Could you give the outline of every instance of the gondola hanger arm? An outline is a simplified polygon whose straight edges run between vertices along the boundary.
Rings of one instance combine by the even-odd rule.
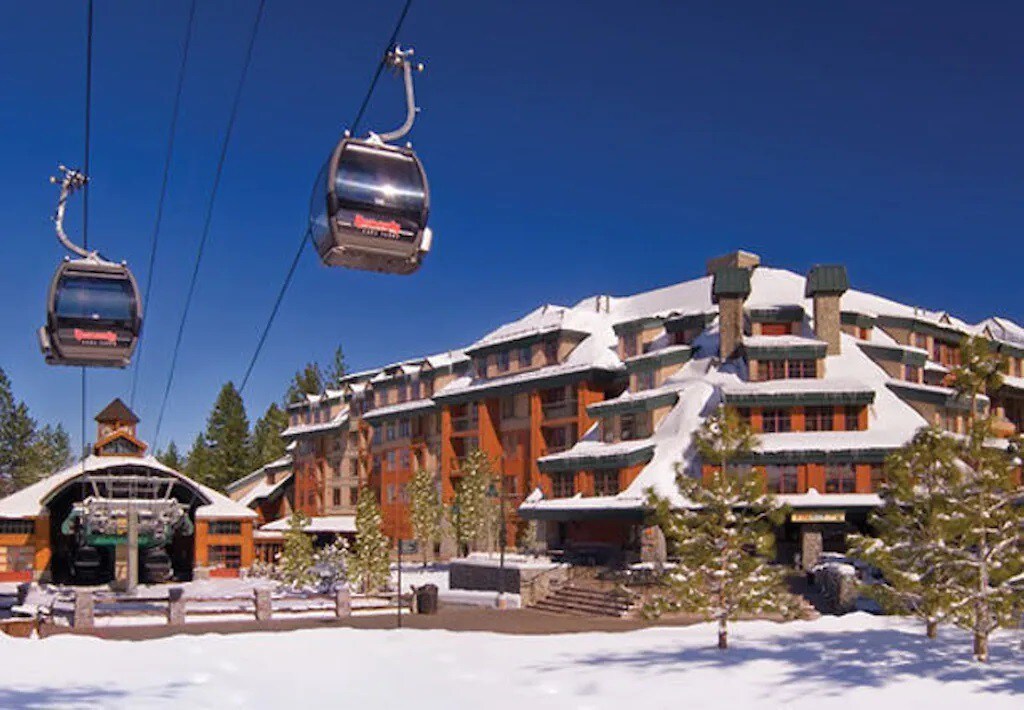
[[[66,249],[79,256],[89,259],[98,259],[98,252],[94,251],[91,252],[73,243],[65,232],[64,225],[65,210],[67,201],[71,194],[85,186],[89,178],[82,172],[59,165],[59,169],[63,174],[62,178],[50,177],[50,183],[60,185],[60,194],[54,219],[56,233],[59,241]]]
[[[415,51],[411,48],[404,50],[396,45],[386,56],[385,61],[387,65],[402,72],[404,81],[407,106],[407,114],[404,123],[396,129],[387,133],[377,134],[371,133],[371,138],[376,138],[385,143],[399,139],[405,136],[411,129],[419,109],[416,107],[412,73],[414,69],[418,72],[423,70],[425,66],[421,63],[414,63],[411,59]]]

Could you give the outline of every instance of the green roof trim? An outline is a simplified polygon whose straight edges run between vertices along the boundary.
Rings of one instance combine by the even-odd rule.
[[[665,321],[665,319],[657,316],[644,316],[642,317],[617,323],[613,325],[613,331],[618,335],[640,331],[652,327],[660,327]]]
[[[528,520],[551,521],[561,522],[587,520],[619,520],[627,522],[641,522],[645,520],[648,512],[646,507],[632,508],[613,507],[609,508],[581,508],[575,506],[564,508],[519,508],[517,512],[520,517]]]
[[[712,289],[712,300],[717,303],[718,298],[722,296],[737,297],[747,297],[751,292],[751,275],[749,270],[737,267],[724,267],[715,272]]]
[[[916,318],[903,316],[879,315],[877,319],[878,325],[904,329],[914,333],[920,333],[933,336],[946,343],[958,345],[967,335],[950,326],[940,326],[933,323]]]
[[[772,464],[836,463],[882,463],[891,454],[898,449],[892,448],[869,448],[863,449],[825,450],[804,449],[796,451],[755,452],[737,463],[747,463],[755,465]]]
[[[748,360],[756,360],[760,361],[796,359],[820,359],[826,357],[827,344],[821,343],[819,344],[767,346],[759,345],[755,346],[745,345],[744,347]]]
[[[798,305],[783,306],[764,308],[752,308],[747,310],[747,315],[751,322],[764,323],[789,323],[802,321],[805,315],[804,307]]]
[[[723,393],[723,401],[730,406],[811,406],[838,405],[872,405],[876,399],[874,390],[845,392],[835,391],[772,393],[749,393],[735,394]]]
[[[925,366],[927,359],[926,353],[916,350],[910,350],[902,347],[869,343],[865,342],[857,342],[860,349],[873,359],[904,364],[920,368]]]
[[[946,392],[924,389],[911,383],[889,382],[888,387],[895,391],[897,395],[906,400],[939,406],[948,409],[954,409],[966,411],[970,411],[970,402],[955,392]]]
[[[466,349],[465,353],[470,356],[485,356],[493,353],[507,350],[509,351],[548,340],[556,339],[562,335],[572,335],[586,337],[589,333],[568,328],[560,328],[555,330],[527,333],[517,337],[508,338],[492,344],[484,344]]]
[[[383,406],[374,410],[370,410],[363,414],[363,420],[369,423],[377,421],[384,422],[396,420],[426,411],[436,410],[438,408],[436,403],[431,399],[424,399],[415,406],[410,405],[406,408],[390,411],[378,412],[382,409],[389,409],[398,405],[389,405]]]
[[[539,471],[544,473],[601,469],[611,469],[627,467],[650,462],[654,454],[655,445],[651,444],[642,448],[625,453],[619,453],[602,456],[597,455],[555,459],[548,461],[537,461]]]
[[[993,349],[994,351],[1007,356],[1017,358],[1024,358],[1024,347],[1022,347],[1001,341],[991,341],[994,345]]]
[[[850,285],[846,267],[842,265],[832,265],[820,264],[812,267],[807,277],[805,289],[805,297],[812,297],[816,295],[840,295],[849,290]]]
[[[664,324],[666,332],[673,333],[697,329],[703,330],[714,321],[717,316],[716,312],[712,311],[710,312],[684,315],[669,319]]]
[[[674,405],[678,400],[679,393],[675,391],[669,391],[638,399],[631,398],[626,400],[608,400],[590,405],[586,410],[591,417],[601,418],[623,414],[648,412],[661,407]]]
[[[654,351],[628,359],[624,364],[630,373],[654,369],[665,366],[682,364],[690,360],[693,354],[693,349],[687,346],[673,346],[660,350]]]
[[[466,389],[444,394],[436,394],[432,397],[436,403],[443,405],[466,403],[510,395],[530,392],[540,388],[548,388],[577,383],[582,381],[591,380],[599,384],[607,384],[613,382],[620,374],[597,368],[588,368],[581,370],[559,373],[523,380],[514,380],[510,382],[485,382]]]
[[[840,317],[842,325],[848,325],[866,328],[872,328],[875,326],[877,319],[875,316],[863,313],[852,311],[841,311]]]

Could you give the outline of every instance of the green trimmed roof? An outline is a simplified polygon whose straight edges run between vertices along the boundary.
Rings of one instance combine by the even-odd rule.
[[[679,392],[673,390],[659,393],[645,397],[606,400],[588,406],[587,411],[590,416],[600,418],[616,415],[651,411],[660,407],[674,405],[678,400]]]
[[[630,373],[658,368],[660,367],[685,363],[691,359],[693,354],[693,349],[688,346],[672,346],[659,350],[653,351],[627,359],[624,363]]]
[[[805,312],[802,306],[798,305],[786,305],[788,306],[765,307],[747,309],[747,315],[751,322],[766,323],[790,323],[800,321],[804,318]]]
[[[539,471],[546,473],[565,471],[572,471],[621,468],[647,463],[653,458],[655,445],[653,443],[648,446],[624,453],[615,453],[604,455],[590,455],[559,458],[546,461],[539,459],[537,463]]]
[[[892,453],[897,449],[890,448],[869,448],[861,449],[825,450],[804,449],[793,451],[755,452],[738,463],[765,464],[839,463],[882,463]]]
[[[897,395],[906,400],[930,404],[948,409],[970,410],[970,402],[961,396],[955,391],[947,388],[926,386],[894,381],[887,382],[889,388],[895,391]]]
[[[713,281],[712,294],[712,300],[717,303],[718,298],[722,296],[745,297],[751,293],[751,275],[749,270],[737,267],[724,267],[715,272]]]
[[[666,332],[672,333],[695,329],[704,330],[717,317],[717,313],[713,311],[703,313],[689,314],[675,317],[665,321],[664,325]]]
[[[515,375],[469,386],[446,394],[440,393],[433,396],[435,403],[446,405],[470,402],[528,392],[541,388],[550,388],[590,380],[599,384],[611,383],[621,374],[597,367],[589,367],[584,369],[574,370],[568,372],[560,371],[544,375],[543,370],[527,372],[535,377],[521,378]]]
[[[657,316],[644,316],[633,320],[623,321],[613,325],[613,331],[618,335],[643,330],[652,327],[657,327],[662,325],[665,319]]]
[[[841,311],[841,323],[845,325],[851,325],[866,328],[873,328],[877,320],[876,316],[852,311]]]
[[[809,273],[806,281],[805,296],[810,297],[820,294],[840,295],[849,290],[849,281],[845,265],[825,265],[814,265]]]
[[[826,357],[827,344],[822,343],[818,344],[803,344],[773,345],[769,346],[743,344],[748,360],[756,360],[760,361],[771,360],[800,359],[818,359]]]
[[[812,406],[835,405],[872,405],[875,399],[875,392],[870,390],[844,392],[840,391],[772,392],[757,393],[753,392],[733,393],[723,392],[723,399],[726,404],[733,406]]]
[[[519,336],[509,337],[493,343],[485,343],[468,348],[464,352],[470,356],[485,356],[492,353],[503,351],[508,351],[547,340],[553,340],[563,335],[586,337],[589,333],[569,328],[562,328],[525,333]]]
[[[878,325],[904,329],[911,332],[929,335],[949,344],[959,344],[967,335],[953,328],[941,326],[931,322],[917,318],[904,316],[884,315],[878,315],[877,320]]]
[[[863,342],[857,342],[860,349],[873,359],[878,360],[901,363],[920,368],[925,366],[927,359],[927,354],[919,350],[909,349],[903,347]]]

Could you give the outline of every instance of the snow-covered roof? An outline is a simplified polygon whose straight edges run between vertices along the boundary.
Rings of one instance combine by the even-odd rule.
[[[369,420],[394,416],[432,409],[437,406],[431,397],[422,399],[412,400],[379,407],[366,411],[363,416],[363,420]]]
[[[242,497],[237,502],[249,508],[256,501],[268,498],[284,487],[287,482],[293,477],[290,472],[274,483],[271,483],[265,480],[258,483],[250,490],[245,493]]]
[[[23,489],[0,500],[0,518],[34,518],[45,512],[47,500],[67,483],[86,474],[125,466],[148,468],[177,478],[197,491],[206,503],[196,509],[196,518],[246,518],[255,517],[255,513],[243,505],[210,488],[192,480],[183,474],[162,464],[155,457],[107,456],[91,455],[83,461],[74,464]]]
[[[343,515],[323,516],[311,517],[303,529],[307,532],[316,533],[352,533],[356,532],[355,516]],[[286,532],[289,528],[290,518],[284,517],[259,527],[259,532]]]
[[[285,455],[268,463],[252,472],[226,485],[225,488],[229,494],[265,476],[267,471],[288,467],[293,463],[290,453]]]
[[[317,433],[328,431],[341,428],[347,423],[349,416],[349,410],[347,407],[342,409],[339,413],[328,421],[316,423],[302,424],[288,427],[280,434],[284,438],[288,438]]]

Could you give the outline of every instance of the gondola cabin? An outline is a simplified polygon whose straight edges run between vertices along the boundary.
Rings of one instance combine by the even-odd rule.
[[[429,190],[426,177],[419,159],[410,148],[392,146],[379,141],[343,138],[320,173],[312,200],[310,223],[313,239],[322,261],[327,265],[398,274],[410,274],[417,270],[430,247],[431,233],[427,225],[429,210]]]
[[[142,326],[142,303],[137,283],[126,265],[113,263],[94,258],[63,261],[52,280],[48,295],[47,323],[38,331],[40,346],[48,364],[77,366],[126,367],[136,347]]]

